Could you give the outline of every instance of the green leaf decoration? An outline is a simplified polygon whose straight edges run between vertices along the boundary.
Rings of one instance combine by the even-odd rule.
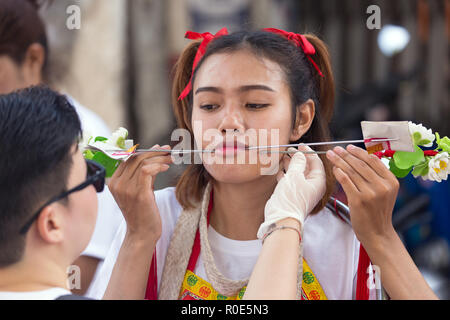
[[[449,139],[446,135],[445,137],[441,138],[437,141],[438,146],[444,151],[450,153],[450,137]],[[436,132],[437,136],[438,138],[439,136]]]
[[[420,133],[421,132],[414,132],[413,135],[414,144],[419,145],[421,144],[419,143],[422,139],[422,137]]]
[[[422,140],[420,140],[417,144],[417,145],[421,145],[424,146],[432,142],[430,141],[432,140],[424,139]]]
[[[106,138],[101,136],[97,136],[94,141],[94,142],[101,141],[105,141],[109,139]]]
[[[121,161],[112,159],[106,155],[102,152],[96,152],[94,156],[91,160],[92,160],[100,164],[105,168],[106,172],[106,177],[108,178],[112,176],[119,165]]]
[[[95,154],[92,150],[85,150],[83,153],[84,158],[88,160],[92,160]]]
[[[398,169],[402,169],[405,170],[419,164],[424,161],[424,152],[416,145],[414,146],[415,150],[414,152],[409,152],[399,151],[395,152],[393,158],[395,162],[395,164]]]
[[[410,167],[406,169],[399,169],[395,164],[395,162],[393,158],[391,158],[389,162],[390,171],[393,172],[394,175],[399,178],[403,178],[406,177],[409,173],[411,171],[412,167]]]
[[[426,159],[425,162],[418,164],[420,165],[415,166],[412,172],[412,174],[416,177],[420,176],[424,176],[428,174],[429,168],[429,159]]]

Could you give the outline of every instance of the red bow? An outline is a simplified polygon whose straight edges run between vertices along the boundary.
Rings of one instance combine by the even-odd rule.
[[[311,57],[311,55],[315,55],[316,51],[313,45],[308,41],[304,35],[298,34],[291,32],[287,32],[283,30],[272,28],[265,28],[262,30],[269,32],[275,33],[285,37],[289,40],[295,43],[297,47],[301,48],[304,52],[309,60],[313,65],[318,72],[320,76],[324,77],[324,76],[317,65],[316,64]]]
[[[204,38],[200,45],[197,51],[193,64],[192,72],[190,80],[188,84],[182,92],[178,99],[178,100],[182,100],[188,95],[192,88],[192,77],[197,66],[200,61],[206,52],[207,47],[210,42],[216,38],[228,34],[227,28],[223,28],[214,35],[208,32],[204,33],[199,33],[190,31],[186,31],[185,38],[193,40],[201,39]]]

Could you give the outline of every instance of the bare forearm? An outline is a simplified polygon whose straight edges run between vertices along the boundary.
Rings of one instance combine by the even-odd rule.
[[[418,300],[431,299],[437,299],[437,297],[427,283],[416,266],[394,229],[389,235],[376,243],[369,243],[363,244],[373,264],[380,268],[381,281],[384,287],[391,299],[414,299]]]
[[[297,278],[299,263],[300,250],[298,233],[291,229],[275,230],[264,242],[260,255],[250,278],[244,297],[244,299],[254,300],[259,299],[296,299],[297,287]],[[280,223],[280,225],[289,225],[299,229],[299,223],[296,221]]]
[[[134,237],[127,234],[122,245],[107,288],[103,299],[124,300],[139,300],[144,299],[152,255],[156,246],[157,238],[149,236],[148,238]]]

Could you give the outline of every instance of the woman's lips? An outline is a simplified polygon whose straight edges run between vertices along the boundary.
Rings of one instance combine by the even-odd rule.
[[[218,154],[227,155],[225,156],[235,155],[241,152],[243,152],[248,151],[246,145],[238,142],[236,143],[228,143],[218,144],[214,150],[214,153]]]

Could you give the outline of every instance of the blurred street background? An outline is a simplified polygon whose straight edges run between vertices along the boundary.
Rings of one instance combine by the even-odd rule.
[[[170,144],[170,135],[175,126],[170,100],[171,76],[173,65],[182,49],[189,41],[184,39],[185,30],[214,33],[225,26],[231,31],[272,27],[300,33],[315,33],[327,43],[331,53],[336,82],[336,98],[335,112],[331,127],[334,139],[362,139],[360,120],[411,120],[439,132],[441,136],[450,135],[450,0],[192,0],[57,0],[42,8],[41,13],[46,24],[50,45],[50,82],[53,87],[67,93],[102,117],[113,131],[121,125],[129,129],[131,137],[143,147]],[[401,180],[401,187],[393,218],[394,224],[402,239],[430,285],[441,298],[450,299],[450,186],[449,182],[429,183],[409,176]],[[79,6],[81,14],[81,28],[72,30],[65,25],[70,14],[65,10],[72,5]],[[157,179],[156,188],[172,185],[182,168],[174,169]],[[338,190],[337,197],[345,201],[345,195]],[[377,12],[380,25],[374,27]],[[380,10],[367,12],[369,7]]]

